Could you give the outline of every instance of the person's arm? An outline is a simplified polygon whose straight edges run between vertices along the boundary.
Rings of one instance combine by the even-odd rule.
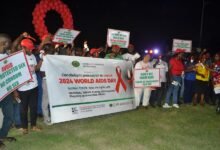
[[[43,60],[41,59],[35,67],[35,71],[40,71],[40,70]]]
[[[38,63],[37,62],[37,61],[34,55],[32,54],[33,55],[34,63],[35,64],[36,64],[34,68],[34,71],[40,71],[41,66],[43,61],[43,59],[40,59]]]
[[[23,33],[13,41],[11,49],[12,54],[13,53],[17,51],[18,51],[18,47],[23,38],[27,37],[28,36],[30,35],[26,32],[25,32]]]
[[[184,72],[194,72],[195,70],[195,66],[193,65],[194,66],[189,66],[185,68]]]
[[[170,63],[168,67],[168,78],[171,83],[172,80],[172,71],[171,71],[173,67],[172,63]]]
[[[52,37],[53,36],[49,34],[43,41],[42,40],[38,48],[38,50],[42,50],[44,45],[48,43],[49,43],[53,42],[51,41]]]

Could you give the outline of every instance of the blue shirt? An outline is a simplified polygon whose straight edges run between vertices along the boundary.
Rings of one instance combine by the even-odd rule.
[[[185,79],[188,80],[195,81],[196,79],[196,72],[194,71],[190,71],[192,72],[186,72],[185,75]],[[192,66],[196,65],[195,64],[193,61],[193,63],[189,62],[186,63],[186,68]]]

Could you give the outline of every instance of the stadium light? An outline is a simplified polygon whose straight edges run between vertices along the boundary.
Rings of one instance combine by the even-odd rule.
[[[154,49],[154,54],[158,54],[159,52],[159,50],[158,49]]]

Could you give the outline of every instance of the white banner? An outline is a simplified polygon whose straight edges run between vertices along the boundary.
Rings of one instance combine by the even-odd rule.
[[[16,89],[23,85],[24,84],[28,81],[32,79],[32,77],[28,66],[27,63],[26,57],[23,51],[18,51],[20,52],[14,53],[0,60],[0,101]]]
[[[136,88],[153,87],[158,87],[162,86],[160,84],[160,69],[136,69],[134,72],[134,87]]]
[[[79,35],[80,31],[67,29],[61,28],[56,32],[56,33],[54,37],[53,42],[62,43],[72,44],[75,38]]]
[[[122,48],[128,48],[130,37],[130,32],[126,31],[112,29],[108,29],[107,38],[107,43],[110,48],[113,45],[117,45],[121,47]]]
[[[178,50],[181,50],[185,52],[189,52],[190,53],[192,49],[192,41],[190,40],[185,40],[177,39],[173,39],[173,47],[172,51],[174,52]]]
[[[120,60],[112,60],[80,57],[68,56],[54,56],[48,55],[44,61],[45,64],[49,98],[52,123],[56,123],[65,121],[78,119],[124,111],[134,109],[134,91],[132,85],[128,81],[127,74],[128,70],[132,70],[132,63]]]

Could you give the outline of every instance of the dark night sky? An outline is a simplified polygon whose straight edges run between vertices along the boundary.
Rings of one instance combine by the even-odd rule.
[[[131,43],[134,43],[139,51],[149,48],[161,48],[159,49],[171,48],[173,38],[179,38],[193,40],[193,47],[197,47],[199,39],[202,4],[202,0],[147,0],[143,1],[137,0],[113,0],[109,1],[101,0],[63,0],[63,2],[67,4],[71,10],[73,15],[75,29],[82,31],[80,35],[76,40],[76,45],[81,45],[81,43],[84,39],[88,40],[90,47],[96,47],[105,44],[106,38],[107,28],[112,28],[116,29],[127,30],[131,32]],[[9,34],[14,38],[25,30],[35,36],[32,21],[32,12],[35,6],[40,0],[33,0],[5,1],[0,4],[1,22],[1,31]],[[209,48],[213,51],[219,50],[220,36],[220,2],[217,0],[205,0],[206,3],[205,8],[203,42],[203,47]],[[62,21],[59,16],[59,15],[53,12],[48,12],[46,19],[46,23],[49,28],[49,31],[53,33],[62,25]]]

